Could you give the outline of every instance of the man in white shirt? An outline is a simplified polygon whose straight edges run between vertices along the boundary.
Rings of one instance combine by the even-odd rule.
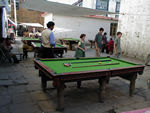
[[[52,31],[54,29],[55,23],[51,21],[47,23],[47,29],[43,30],[41,36],[42,36],[41,39],[42,55],[42,58],[54,58],[54,54],[52,50],[51,52],[49,48],[51,47],[55,47],[55,40],[54,35]]]

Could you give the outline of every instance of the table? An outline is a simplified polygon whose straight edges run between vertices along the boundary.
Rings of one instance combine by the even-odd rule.
[[[93,40],[88,40],[90,43],[90,47],[91,49],[94,44],[95,46],[95,41]]]
[[[26,40],[28,45],[31,46],[31,42],[40,42],[40,39],[38,38],[33,38],[25,37],[24,36],[23,41]]]
[[[72,50],[72,45],[75,44],[79,44],[77,43],[81,40],[80,39],[74,38],[61,38],[63,39],[59,39],[62,45],[64,44],[64,43],[69,45],[69,49]]]
[[[81,85],[81,81],[85,80],[89,80],[98,79],[99,87],[99,101],[102,102],[104,101],[106,84],[108,83],[110,78],[113,77],[119,76],[120,77],[130,81],[129,94],[131,97],[133,94],[133,92],[135,88],[135,81],[137,77],[137,75],[141,75],[143,73],[144,67],[143,65],[133,63],[122,60],[115,59],[110,57],[102,57],[100,58],[92,58],[66,59],[40,59],[34,60],[35,66],[35,68],[39,69],[39,74],[41,77],[41,82],[43,90],[44,92],[46,89],[47,81],[51,80],[55,82],[57,87],[58,103],[57,110],[62,110],[64,109],[63,104],[64,106],[64,84],[68,82],[77,82],[77,86],[79,89]],[[64,63],[71,63],[72,65],[68,67],[64,66]],[[101,61],[101,64],[99,64],[99,61]]]
[[[56,44],[55,48],[49,48],[50,52],[52,49],[56,55],[61,58],[63,57],[64,52],[67,52],[67,48],[64,46],[60,44]],[[36,55],[40,53],[41,47],[41,43],[37,42],[31,42],[32,47],[33,45],[34,51],[34,57],[38,56]]]

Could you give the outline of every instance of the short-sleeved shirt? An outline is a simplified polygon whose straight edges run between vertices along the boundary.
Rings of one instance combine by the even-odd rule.
[[[102,39],[103,35],[98,33],[95,37],[95,41],[97,44],[99,49],[100,48],[102,47]]]
[[[77,48],[75,54],[76,59],[77,58],[80,57],[85,57],[85,51],[84,53],[81,49]],[[84,41],[80,41],[78,44],[78,46],[82,47],[81,48],[85,49],[85,42]]]
[[[120,38],[116,37],[114,43],[116,47],[117,51],[117,53],[121,53],[121,42]]]
[[[53,33],[52,30],[49,38],[50,38],[50,45],[55,45],[55,38]]]

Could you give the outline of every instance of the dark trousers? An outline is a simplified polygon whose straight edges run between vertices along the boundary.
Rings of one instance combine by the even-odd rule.
[[[56,58],[54,56],[54,52],[53,48],[49,49],[51,48],[47,48],[42,46],[40,52],[40,57],[43,58]]]
[[[108,52],[108,48],[107,44],[103,44],[102,47],[102,51],[103,53],[106,49],[106,53],[110,53]]]

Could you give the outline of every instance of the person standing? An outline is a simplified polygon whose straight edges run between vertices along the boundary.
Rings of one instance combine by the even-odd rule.
[[[108,47],[108,51],[111,56],[113,53],[114,46],[114,42],[111,37],[110,40],[107,45]]]
[[[145,65],[148,66],[149,66],[150,59],[150,55],[149,53],[145,62]]]
[[[102,51],[103,53],[106,49],[106,53],[108,53],[107,50],[108,52],[107,43],[107,33],[105,32],[102,39]]]
[[[80,40],[78,44],[78,48],[76,49],[75,56],[77,58],[81,57],[85,57],[85,50],[86,52],[85,45],[85,39],[86,35],[85,34],[81,34],[80,37],[81,40]]]
[[[53,32],[53,31],[55,24],[55,23],[51,21],[47,23],[47,29],[43,30],[41,34],[42,38],[41,36],[41,57],[44,58],[54,58],[54,53],[52,49],[51,52],[49,48],[51,48],[55,47],[55,38]]]
[[[121,32],[117,32],[117,37],[115,38],[114,45],[114,50],[115,56],[116,58],[120,58],[122,50],[121,52],[121,41],[122,33]]]
[[[105,31],[104,30],[103,28],[100,28],[98,33],[96,34],[95,39],[95,43],[96,55],[99,56],[100,56],[102,48],[102,39],[103,35],[101,34]]]

